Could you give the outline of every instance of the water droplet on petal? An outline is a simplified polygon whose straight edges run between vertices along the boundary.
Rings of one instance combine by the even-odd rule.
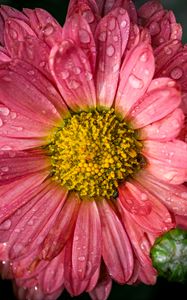
[[[0,224],[0,230],[9,230],[11,226],[11,224],[12,224],[10,219],[5,220],[3,223]]]
[[[73,89],[77,89],[80,85],[80,83],[79,82],[75,80],[71,80],[69,83],[69,88]]]
[[[92,80],[93,76],[92,73],[91,73],[87,71],[88,72],[85,72],[86,79],[89,81]]]
[[[113,39],[115,42],[118,42],[119,38],[116,34],[115,36],[114,34]]]
[[[127,24],[127,22],[128,21],[124,20],[120,23],[120,27],[123,28],[125,28]]]
[[[5,145],[0,148],[2,150],[12,150],[12,147],[8,146],[9,145]]]
[[[115,72],[119,71],[120,67],[120,65],[118,64],[116,64],[114,65],[112,71],[113,69],[113,73],[115,73]]]
[[[3,126],[3,122],[1,118],[0,119],[0,127]]]
[[[148,54],[149,53],[145,52],[140,56],[140,61],[142,62],[146,62],[148,59]]]
[[[165,46],[164,51],[167,55],[171,55],[172,53],[172,49],[170,47],[166,47]]]
[[[152,22],[149,27],[149,31],[152,36],[157,35],[160,31],[160,27],[158,23],[156,22]]]
[[[29,220],[27,224],[27,225],[32,226],[34,224],[33,220]]]
[[[183,74],[183,70],[179,67],[176,67],[171,71],[170,76],[175,80],[180,79],[181,78]]]
[[[23,245],[18,243],[19,244],[16,243],[13,247],[13,249],[15,253],[16,254],[17,254],[23,249]]]
[[[146,201],[148,198],[147,194],[143,193],[141,195],[141,199],[142,201]]]
[[[34,53],[32,49],[28,47],[26,49],[27,55],[30,60],[33,60],[34,58]]]
[[[110,57],[114,55],[115,51],[115,49],[113,45],[109,45],[106,50],[106,54]]]
[[[27,72],[29,74],[27,75],[33,76],[35,74],[34,70],[31,70]]]
[[[81,73],[81,69],[78,67],[74,67],[73,70],[73,72],[77,75]]]
[[[106,41],[107,35],[106,31],[104,31],[100,33],[98,37],[99,41],[104,42]]]
[[[144,85],[143,80],[140,79],[133,74],[132,73],[129,77],[129,82],[133,88],[139,89],[143,88]]]
[[[85,261],[85,256],[82,256],[78,257],[78,260],[82,262]]]
[[[0,107],[0,113],[5,116],[8,116],[9,115],[10,111],[8,108],[4,107]]]
[[[9,168],[10,167],[6,166],[1,168],[2,172],[8,172]]]
[[[80,29],[79,32],[79,37],[81,42],[86,44],[90,42],[90,36],[88,32],[89,31],[87,31],[84,29]]]
[[[90,10],[85,10],[87,11],[84,11],[82,15],[83,15],[83,16],[87,21],[89,24],[93,22],[94,22],[95,18],[93,14]]]
[[[54,31],[54,28],[52,24],[47,24],[43,30],[43,33],[47,36],[51,35]]]
[[[12,28],[11,28],[9,32],[11,37],[15,40],[18,38],[18,35],[16,31]]]
[[[63,80],[64,78],[64,80],[68,78],[70,74],[69,75],[69,71],[65,70],[61,72],[61,76]]]

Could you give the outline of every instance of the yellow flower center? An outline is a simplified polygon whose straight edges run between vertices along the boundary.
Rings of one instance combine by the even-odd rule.
[[[83,111],[63,120],[62,124],[50,137],[50,142],[47,148],[51,161],[51,174],[53,179],[61,185],[66,187],[67,189],[77,191],[81,197],[85,197],[89,198],[94,197],[117,198],[117,188],[121,181],[126,180],[134,175],[141,167],[144,159],[140,153],[142,145],[136,138],[137,134],[120,116],[115,113],[114,109],[96,109],[88,112]]]

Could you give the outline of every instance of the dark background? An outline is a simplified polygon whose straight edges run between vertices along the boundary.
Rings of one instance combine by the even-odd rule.
[[[157,300],[166,298],[169,299],[177,299],[179,300],[183,298],[186,299],[187,291],[187,285],[175,283],[170,283],[163,279],[159,278],[155,286],[146,286],[142,284],[135,286],[120,286],[114,283],[111,293],[108,300],[115,300],[113,299],[122,300],[124,299],[129,300]],[[0,4],[9,5],[19,9],[26,7],[32,8],[39,7],[43,8],[47,10],[63,25],[69,1],[67,0],[26,0],[28,1],[20,0],[0,0]],[[183,41],[187,43],[187,0],[162,0],[162,2],[166,8],[173,10],[176,16],[178,22],[182,24],[183,28]],[[11,283],[8,281],[0,281],[0,300],[16,300],[12,292]],[[87,293],[75,298],[75,300],[86,300],[90,299]],[[72,299],[66,292],[58,299],[60,300],[64,299],[65,300]],[[138,6],[146,1],[140,0],[134,0],[137,5]]]

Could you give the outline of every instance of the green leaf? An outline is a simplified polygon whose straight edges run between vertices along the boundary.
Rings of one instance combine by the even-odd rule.
[[[151,256],[153,265],[157,270],[160,276],[164,277],[170,281],[183,282],[183,283],[187,281],[187,231],[179,229],[172,229],[158,238],[156,240],[151,250]]]

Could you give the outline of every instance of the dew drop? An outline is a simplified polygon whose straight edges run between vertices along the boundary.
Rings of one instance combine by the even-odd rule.
[[[8,150],[12,150],[12,147],[8,146],[9,145],[5,145],[0,148],[2,150],[6,150],[4,151]]]
[[[69,83],[69,88],[73,89],[77,89],[80,85],[80,83],[79,82],[75,80],[71,80]]]
[[[23,245],[18,243],[19,244],[16,243],[13,247],[13,249],[15,253],[16,254],[17,254],[23,249]]]
[[[43,68],[44,66],[45,68],[46,63],[47,62],[44,61],[40,62],[39,67]]]
[[[117,42],[118,42],[119,39],[117,35],[114,35],[113,38],[114,41]]]
[[[82,256],[78,257],[78,260],[82,262],[85,261],[85,256]]]
[[[92,73],[91,73],[87,71],[88,72],[85,72],[86,79],[89,81],[92,80],[93,76]]]
[[[140,61],[143,62],[147,62],[148,58],[148,56],[147,52],[144,52],[140,57]]]
[[[12,28],[11,28],[9,32],[11,37],[15,40],[18,38],[18,35],[16,31]]]
[[[86,44],[90,42],[90,36],[88,32],[89,31],[87,31],[84,29],[80,29],[79,32],[79,37],[81,42]]]
[[[28,58],[32,60],[34,59],[34,55],[33,50],[27,47],[26,49]]]
[[[2,172],[8,172],[9,171],[9,167],[7,166],[3,167],[1,169]]]
[[[33,220],[29,220],[27,224],[27,225],[32,226],[34,224]]]
[[[28,74],[28,75],[32,76],[36,73],[32,70],[31,70],[27,72]]]
[[[114,55],[115,51],[115,49],[113,45],[109,45],[106,50],[106,54],[110,57],[112,57]]]
[[[74,74],[79,75],[81,73],[81,69],[78,67],[74,67],[73,70]]]
[[[137,77],[133,74],[132,73],[129,77],[129,82],[133,88],[139,89],[143,88],[144,84],[142,80]]]
[[[95,18],[93,14],[90,10],[85,10],[87,11],[84,11],[82,15],[83,15],[83,16],[87,21],[89,24],[93,22],[94,22]]]
[[[114,65],[112,71],[113,69],[113,73],[115,73],[115,72],[119,71],[120,67],[120,65],[118,64],[116,64]]]
[[[124,20],[120,23],[120,27],[123,28],[125,28],[127,24],[127,22],[128,21]]]
[[[98,37],[99,41],[104,42],[106,41],[107,35],[106,31],[104,31],[100,33]]]
[[[10,219],[5,220],[3,223],[0,224],[0,230],[9,230],[11,226],[11,224],[12,224]]]
[[[8,116],[10,112],[10,110],[6,107],[0,107],[0,113],[5,116]]]
[[[3,122],[1,118],[0,119],[0,127],[3,126]]]
[[[172,53],[172,49],[170,47],[166,47],[165,46],[164,51],[167,55],[171,55]]]
[[[160,31],[160,27],[158,23],[156,22],[152,22],[149,27],[149,31],[152,36],[157,35]]]
[[[67,79],[69,76],[70,75],[68,70],[65,70],[61,72],[61,76],[63,80]]]
[[[175,80],[177,80],[181,78],[183,74],[183,70],[181,68],[177,67],[176,67],[171,71],[170,76]]]
[[[52,24],[47,24],[43,30],[43,33],[47,36],[51,35],[54,31],[54,28]]]
[[[147,194],[143,193],[141,195],[141,199],[142,201],[146,201],[148,198]]]
[[[74,236],[74,241],[78,241],[79,240],[79,236]]]

